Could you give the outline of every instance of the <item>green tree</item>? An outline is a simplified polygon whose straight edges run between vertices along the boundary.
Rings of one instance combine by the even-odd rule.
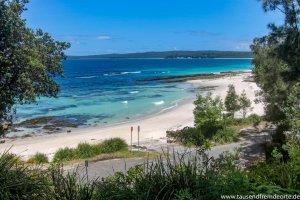
[[[236,92],[235,89],[234,85],[230,84],[228,87],[227,96],[226,94],[225,102],[225,106],[227,113],[228,111],[233,118],[235,113],[235,112],[239,110],[240,110],[239,99],[239,97]]]
[[[277,10],[283,13],[284,19],[284,24],[279,26],[273,24],[269,24],[270,32],[269,34],[261,38],[255,38],[251,48],[254,53],[254,59],[253,59],[255,79],[262,90],[260,94],[261,100],[266,104],[266,117],[270,120],[277,122],[279,122],[287,117],[284,111],[284,106],[293,85],[297,83],[300,75],[300,29],[299,31],[300,23],[300,0],[262,0],[264,11],[272,11]]]
[[[196,101],[194,102],[195,106],[194,113],[194,122],[196,127],[200,127],[204,125],[207,125],[214,126],[222,119],[223,105],[221,98],[218,96],[214,98],[212,96],[209,92],[207,96],[198,95]]]
[[[244,89],[240,97],[239,98],[239,104],[240,108],[242,111],[243,118],[244,120],[246,116],[248,111],[251,107],[251,101],[247,96],[245,91]]]
[[[8,120],[11,115],[13,110],[13,106],[17,103],[21,104],[34,102],[38,96],[55,97],[59,90],[59,85],[55,82],[54,77],[62,75],[62,65],[61,61],[66,58],[64,51],[71,46],[67,43],[54,41],[50,35],[40,30],[33,30],[27,27],[26,26],[26,21],[21,18],[22,12],[26,10],[25,6],[28,0],[1,0],[0,3],[0,84],[0,128],[4,122]],[[1,130],[0,134],[3,133],[3,129]]]

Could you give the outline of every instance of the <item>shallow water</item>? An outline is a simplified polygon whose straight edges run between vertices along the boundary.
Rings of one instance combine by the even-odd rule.
[[[180,100],[194,96],[195,92],[190,84],[184,83],[141,82],[136,80],[153,77],[195,74],[204,73],[213,73],[227,71],[234,71],[247,70],[251,69],[251,59],[83,59],[79,60],[68,60],[64,61],[64,78],[58,78],[57,80],[61,86],[61,91],[57,98],[40,98],[36,104],[24,105],[18,105],[17,109],[16,122],[44,116],[55,116],[72,121],[79,121],[87,126],[98,125],[107,125],[131,120],[160,111],[169,107],[175,106]],[[13,133],[15,135],[21,135],[28,132],[28,131]]]

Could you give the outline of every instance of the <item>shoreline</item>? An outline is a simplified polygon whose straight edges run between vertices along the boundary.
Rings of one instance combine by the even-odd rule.
[[[58,117],[54,116],[44,116],[33,118],[27,119],[14,124],[14,125],[11,129],[12,131],[3,138],[10,139],[25,138],[27,137],[42,136],[46,134],[60,134],[66,132],[72,132],[73,130],[93,127],[102,128],[110,127],[123,124],[137,122],[135,121],[146,119],[157,115],[164,112],[165,110],[169,110],[175,108],[179,105],[187,101],[195,100],[195,93],[188,96],[174,101],[169,105],[159,110],[133,117],[126,120],[121,120],[107,124],[102,124],[96,123],[92,124],[87,122],[83,124],[77,124],[67,120],[63,120],[62,124],[66,126],[51,124],[52,118],[54,121],[58,121]],[[236,70],[224,71],[208,73],[201,73],[185,75],[171,76],[167,76],[151,78],[141,79],[136,81],[159,81],[169,83],[173,82],[179,84],[184,82],[189,83],[193,80],[206,80],[217,79],[250,73],[253,70],[248,70]],[[191,90],[198,90],[198,92],[208,92],[213,90],[211,86],[206,86],[194,87],[191,85]],[[23,129],[24,133],[20,135],[16,134],[19,132],[19,128]]]
[[[168,83],[181,82],[188,82],[192,80],[200,80],[198,79],[205,80],[217,79],[226,77],[230,76],[234,76],[244,74],[246,74],[253,71],[251,69],[247,70],[239,70],[225,71],[206,73],[200,73],[194,74],[182,75],[166,76],[140,79],[136,81],[142,82],[146,82],[159,81]]]
[[[6,143],[0,144],[0,153],[10,148],[10,152],[20,155],[24,159],[26,159],[37,152],[44,153],[48,155],[50,159],[53,157],[54,152],[60,148],[69,147],[75,147],[79,142],[96,143],[114,137],[119,137],[125,140],[130,146],[130,127],[134,126],[133,139],[133,144],[137,144],[137,131],[136,131],[138,124],[141,128],[140,141],[140,145],[150,145],[158,142],[167,143],[166,134],[166,130],[174,130],[182,128],[186,126],[193,126],[194,120],[193,111],[194,107],[193,102],[195,98],[188,98],[179,103],[175,107],[158,112],[151,115],[147,115],[135,120],[128,122],[123,122],[100,127],[92,127],[73,129],[71,133],[63,132],[63,133],[43,135],[22,138],[6,139]],[[215,95],[220,95],[224,100],[224,93],[226,96],[227,85],[233,83],[236,87],[238,93],[240,94],[241,90],[245,89],[252,102],[255,97],[254,92],[257,88],[256,84],[252,82],[244,82],[245,78],[249,77],[250,72],[230,77],[225,77],[214,79],[205,79],[189,80],[188,82],[195,88],[199,86],[203,87],[212,86],[216,87],[211,92]],[[261,110],[262,105],[256,106],[252,113],[262,114]]]

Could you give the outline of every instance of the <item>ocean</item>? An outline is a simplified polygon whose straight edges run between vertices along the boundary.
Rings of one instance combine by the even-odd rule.
[[[167,109],[177,106],[179,102],[194,96],[196,92],[190,84],[186,83],[164,83],[157,81],[139,81],[146,78],[195,74],[206,73],[215,73],[219,72],[249,70],[252,68],[251,59],[73,59],[63,61],[64,69],[64,78],[56,78],[62,89],[56,98],[39,98],[36,103],[27,105],[16,105],[17,111],[15,121],[20,122],[29,119],[47,116],[53,116],[59,119],[64,119],[85,126],[105,126],[137,119]],[[9,133],[13,135],[21,135],[29,132],[40,133],[44,131],[41,129],[31,129],[19,127],[19,132]]]

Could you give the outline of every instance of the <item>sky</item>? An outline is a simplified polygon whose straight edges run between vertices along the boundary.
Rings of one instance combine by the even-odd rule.
[[[282,14],[274,12],[265,13],[262,8],[261,2],[254,0],[31,0],[23,16],[26,20],[29,27],[34,29],[39,28],[47,32],[57,40],[70,42],[72,46],[65,52],[69,55],[90,55],[116,53],[122,53],[177,50],[221,50],[244,51],[250,50],[249,46],[255,37],[260,37],[268,33],[267,24],[270,23],[282,24]]]

